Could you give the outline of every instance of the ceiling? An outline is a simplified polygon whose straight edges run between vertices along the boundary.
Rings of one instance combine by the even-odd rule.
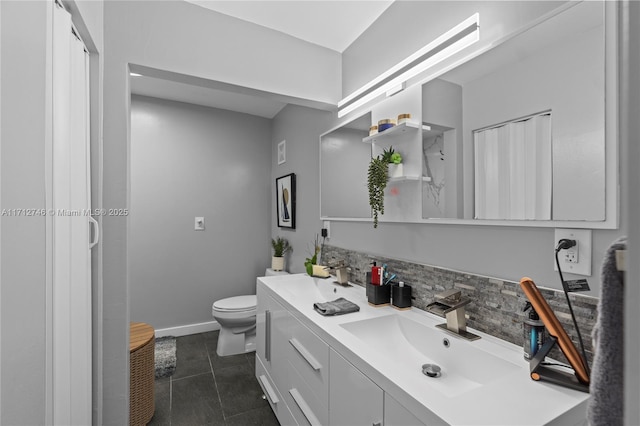
[[[297,38],[341,53],[367,29],[393,2],[393,0],[364,0],[348,1],[326,0],[293,0],[284,1],[262,0],[223,1],[213,0],[184,0],[190,3],[288,34]],[[236,90],[228,90],[218,87],[214,84],[192,84],[185,78],[178,81],[162,76],[140,72],[141,76],[131,77],[131,92],[135,94],[229,110],[269,118],[273,118],[287,103],[285,99],[275,97],[265,93],[240,93]]]
[[[177,82],[170,79],[160,78],[144,75],[132,77],[130,85],[132,94],[141,95],[221,109],[244,113],[271,119],[287,104],[269,96],[245,94],[181,82]]]
[[[191,3],[234,17],[288,34],[299,39],[331,49],[341,53],[352,43],[392,4],[394,0],[354,0],[348,1],[326,0],[299,0],[295,1],[251,0],[236,1],[204,0],[184,0]]]

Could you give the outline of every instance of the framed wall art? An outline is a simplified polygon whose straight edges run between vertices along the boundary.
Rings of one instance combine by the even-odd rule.
[[[296,185],[295,174],[291,173],[280,177],[276,179],[276,188],[277,224],[278,227],[295,229],[295,218],[296,196]]]
[[[278,142],[277,151],[278,165],[280,165],[286,162],[286,140],[284,140],[279,143]]]

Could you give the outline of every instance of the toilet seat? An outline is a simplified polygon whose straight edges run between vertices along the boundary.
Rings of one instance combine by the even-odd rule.
[[[251,311],[256,309],[257,305],[257,299],[256,295],[244,295],[242,296],[238,296],[222,299],[214,302],[213,306],[213,310],[220,312],[236,312]]]

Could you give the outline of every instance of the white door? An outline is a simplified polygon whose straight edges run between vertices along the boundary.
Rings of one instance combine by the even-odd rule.
[[[53,9],[52,87],[53,113],[52,166],[52,204],[53,208],[51,257],[53,269],[52,290],[52,402],[53,424],[76,425],[91,425],[92,406],[91,365],[91,336],[92,318],[91,313],[90,224],[90,212],[89,123],[89,59],[84,44],[72,31],[71,15],[56,3]]]

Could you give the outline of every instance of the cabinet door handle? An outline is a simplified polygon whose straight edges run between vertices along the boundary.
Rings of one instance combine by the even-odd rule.
[[[97,221],[92,217],[88,216],[90,226],[91,225],[93,225],[94,229],[94,240],[89,242],[89,249],[92,249],[99,241],[100,232],[99,229],[99,225]]]
[[[289,389],[289,392],[292,397],[294,401],[298,406],[309,423],[313,426],[321,426],[320,422],[314,414],[311,409],[302,396],[296,388]]]
[[[267,395],[269,399],[272,404],[278,404],[279,400],[272,387],[265,375],[260,375],[259,378]]]
[[[319,370],[322,368],[322,364],[318,361],[316,359],[297,339],[293,338],[289,340],[290,343],[300,354],[309,364],[314,370]]]
[[[270,362],[271,352],[271,314],[270,310],[266,310],[265,313],[265,360]]]

